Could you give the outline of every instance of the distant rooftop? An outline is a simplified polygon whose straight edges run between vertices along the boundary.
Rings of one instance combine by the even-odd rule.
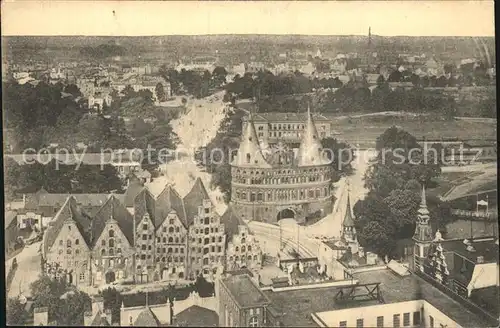
[[[269,304],[270,302],[266,296],[255,284],[248,275],[244,274],[245,275],[236,275],[225,278],[221,282],[229,291],[234,298],[238,305],[243,308]]]
[[[307,112],[301,113],[289,113],[271,112],[268,113],[260,113],[256,114],[253,118],[254,122],[258,123],[267,122],[298,122],[303,123],[307,121]],[[315,121],[330,121],[330,119],[323,115],[318,113],[313,113],[312,116]]]

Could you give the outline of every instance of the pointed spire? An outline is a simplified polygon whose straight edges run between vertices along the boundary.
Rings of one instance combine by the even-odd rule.
[[[425,217],[428,219],[429,212],[426,203],[426,198],[425,185],[423,185],[422,188],[421,197],[421,201],[419,210],[418,211],[420,217],[421,215],[423,219]]]
[[[313,120],[310,108],[310,104],[308,103],[307,117],[306,124],[304,132],[302,136],[302,140],[299,148],[298,157],[298,166],[311,166],[325,164],[325,162],[322,156],[322,148],[321,144],[315,124]]]
[[[233,165],[237,166],[248,167],[271,167],[266,161],[260,147],[255,127],[253,123],[253,116],[251,112],[249,112],[247,122],[242,132],[242,137],[239,148],[238,152],[233,161]]]

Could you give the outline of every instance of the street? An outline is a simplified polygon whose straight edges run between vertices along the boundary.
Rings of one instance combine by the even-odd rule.
[[[15,257],[17,259],[18,267],[14,276],[9,292],[8,297],[16,297],[21,293],[25,296],[29,296],[31,292],[30,287],[31,283],[38,279],[41,270],[40,261],[41,254],[39,252],[41,241],[30,245],[26,245],[22,252]],[[6,276],[12,264],[13,259],[11,259],[5,263],[6,267]]]

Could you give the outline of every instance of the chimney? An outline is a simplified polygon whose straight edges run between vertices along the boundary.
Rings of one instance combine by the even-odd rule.
[[[107,321],[111,326],[112,324],[112,313],[111,309],[106,309],[105,312],[105,316]]]
[[[476,264],[480,264],[484,263],[484,256],[478,256],[476,262],[478,263]]]
[[[35,308],[34,311],[34,321],[33,326],[47,326],[48,324],[48,307],[42,307],[38,308]]]

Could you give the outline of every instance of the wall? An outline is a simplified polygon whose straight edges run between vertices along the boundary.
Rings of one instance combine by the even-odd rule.
[[[416,327],[420,325],[414,323],[414,312],[420,312],[420,320],[425,322],[425,327],[431,327],[429,321],[429,316],[432,316],[434,320],[434,327],[440,327],[441,324],[451,327],[459,327],[455,322],[440,311],[424,300],[417,300],[413,301],[385,304],[369,306],[361,308],[354,308],[316,313],[313,318],[320,327],[338,327],[341,321],[346,321],[348,327],[352,327],[356,325],[358,319],[363,319],[363,327],[377,327],[377,317],[384,316],[383,327],[394,327],[394,315],[399,314],[400,322],[400,327],[404,327],[404,313],[408,313],[410,321],[408,327]],[[423,306],[425,317],[421,318],[421,312]]]

